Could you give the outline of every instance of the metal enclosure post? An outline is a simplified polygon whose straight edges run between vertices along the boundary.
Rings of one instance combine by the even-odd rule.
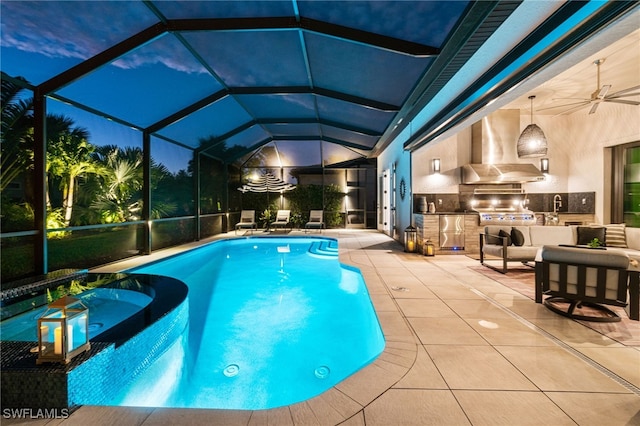
[[[151,254],[152,240],[151,225],[151,143],[149,132],[145,131],[143,133],[143,199],[142,218],[144,222],[142,254]]]
[[[37,274],[46,274],[48,271],[48,258],[47,227],[46,222],[47,216],[46,193],[46,154],[47,148],[46,125],[46,98],[37,87],[34,93],[33,105],[34,123],[34,145],[33,149],[34,153],[34,215],[35,227],[38,232],[34,242],[34,269]]]
[[[224,195],[223,200],[226,202],[222,209],[227,213],[223,217],[222,221],[223,221],[221,230],[227,232],[230,230],[229,225],[230,200],[229,189],[229,166],[226,162],[222,162],[223,176],[223,182],[225,182],[224,189]]]
[[[201,198],[200,193],[201,189],[200,168],[200,160],[201,156],[198,152],[194,151],[193,154],[193,165],[194,199],[194,205],[195,213],[194,211],[195,223],[194,231],[195,235],[195,240],[198,241],[201,239],[201,219],[200,215],[201,211]]]

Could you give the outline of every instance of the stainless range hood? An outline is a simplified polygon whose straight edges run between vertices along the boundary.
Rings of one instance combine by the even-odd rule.
[[[536,167],[532,164],[528,163],[516,164],[467,164],[462,167],[462,184],[489,184],[514,183],[537,182],[546,180],[544,174]]]
[[[471,156],[469,164],[462,166],[461,175],[461,183],[466,184],[513,184],[544,181],[546,176],[535,166],[531,163],[519,163],[516,150],[516,146],[520,131],[520,110],[497,110],[471,126]]]

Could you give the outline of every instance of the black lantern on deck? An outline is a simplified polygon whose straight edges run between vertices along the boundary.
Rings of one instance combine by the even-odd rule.
[[[413,253],[416,251],[417,237],[417,232],[416,228],[410,225],[405,229],[404,234],[404,244],[405,252],[409,253]]]
[[[424,243],[423,245],[424,255],[427,256],[432,257],[430,256],[435,256],[435,246],[431,240],[427,239]]]

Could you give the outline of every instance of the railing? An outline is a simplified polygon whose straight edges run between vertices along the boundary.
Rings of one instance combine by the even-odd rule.
[[[182,244],[222,233],[228,232],[230,213],[217,213],[199,216],[199,225],[195,216],[156,219],[149,221],[136,221],[112,224],[102,224],[47,229],[46,272],[59,269],[72,268],[86,269],[143,254],[148,254],[155,250]],[[42,273],[35,265],[38,230],[0,233],[0,242],[2,246],[1,278],[3,283]]]

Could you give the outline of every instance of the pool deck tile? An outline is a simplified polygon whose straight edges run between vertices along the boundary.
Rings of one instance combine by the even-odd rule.
[[[339,239],[339,261],[359,268],[364,276],[386,340],[383,354],[367,366],[317,397],[287,407],[255,411],[84,406],[73,412],[68,419],[2,419],[2,425],[119,425],[130,426],[173,425],[318,425],[368,426],[413,425],[586,425],[640,425],[640,345],[640,327],[607,330],[602,334],[552,312],[472,269],[480,263],[464,255],[438,255],[430,258],[403,252],[403,246],[375,230],[340,230],[326,230],[322,235]],[[91,272],[114,272],[159,259],[219,238],[234,237],[232,233],[97,268]],[[629,334],[624,338],[629,344],[619,343],[605,336],[617,332]],[[297,230],[289,235],[305,235]]]
[[[248,426],[267,426],[271,425],[292,426],[295,424],[289,407],[285,407],[281,408],[277,408],[269,410],[251,412],[251,417]]]

